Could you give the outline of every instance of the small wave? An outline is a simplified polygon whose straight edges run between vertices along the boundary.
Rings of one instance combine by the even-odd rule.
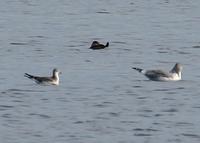
[[[94,107],[98,107],[101,108],[106,107],[112,104],[115,104],[113,102],[105,101],[107,102],[98,103],[94,105]]]
[[[176,92],[166,92],[166,93],[171,95],[176,94],[178,93]]]
[[[191,107],[194,108],[200,108],[200,106],[193,106],[195,107]]]
[[[164,92],[162,91],[166,92],[168,91],[181,90],[186,88],[184,87],[178,87],[176,88],[169,88],[157,89],[153,90],[155,91],[159,91]]]
[[[109,115],[111,115],[113,117],[117,117],[121,114],[120,113],[110,112]]]
[[[97,104],[93,106],[96,107],[102,108],[106,106],[107,105],[101,104]]]
[[[181,51],[179,51],[178,54],[185,55],[191,54],[192,53]]]
[[[28,114],[31,116],[38,116],[42,118],[48,119],[51,118],[49,115],[41,114],[33,113]]]
[[[153,116],[158,117],[160,117],[164,115],[162,114],[156,114]]]
[[[193,126],[194,124],[193,123],[183,122],[178,122],[174,125],[179,126]]]
[[[43,92],[45,91],[37,90],[29,90],[25,89],[27,90],[21,89],[9,89],[3,92]]]
[[[132,49],[124,48],[126,49],[122,49],[125,51],[132,51]]]
[[[74,122],[74,124],[83,124],[85,122],[83,121],[78,121]]]
[[[36,48],[34,51],[40,52],[44,51],[44,50],[40,48]]]
[[[174,108],[165,110],[161,111],[163,112],[178,112],[178,110],[176,109],[172,109]]]
[[[144,109],[140,111],[142,112],[146,112],[149,113],[154,111],[149,109],[148,109]]]
[[[200,46],[198,45],[191,47],[197,49],[200,48]]]
[[[17,100],[12,100],[12,102],[19,103],[21,103],[25,101]]]
[[[143,136],[141,137],[148,136],[153,136],[150,134],[140,133],[136,133],[133,135],[138,136]]]
[[[119,121],[122,123],[135,124],[139,122],[136,121]]]
[[[136,99],[147,99],[149,97],[144,96],[143,97],[139,97]]]
[[[4,105],[0,105],[0,108],[13,108],[15,106]]]
[[[7,114],[3,114],[1,117],[9,119],[9,118],[13,118],[11,116],[11,114],[5,113]]]
[[[29,38],[39,38],[44,39],[42,38],[47,38],[47,37],[39,35],[35,35],[37,36],[29,36]]]
[[[200,139],[200,135],[195,134],[183,133],[182,134],[182,135],[187,137],[196,138]]]
[[[39,138],[43,137],[41,134],[35,134],[32,136],[37,137],[41,137]]]
[[[142,88],[142,86],[138,85],[136,85],[132,87],[136,88]]]
[[[137,131],[142,131],[151,132],[155,132],[160,131],[155,129],[150,128],[144,129],[140,128],[136,128],[132,130]]]
[[[0,105],[0,111],[4,111],[9,109],[14,108],[14,106],[8,105]]]
[[[16,42],[12,42],[9,44],[18,46],[23,45],[28,45],[28,43]]]
[[[112,41],[112,43],[121,44],[128,44],[126,42],[118,41]]]
[[[170,52],[164,51],[157,51],[157,53],[165,54]]]
[[[95,13],[104,14],[112,14],[110,12],[106,11],[99,11]]]

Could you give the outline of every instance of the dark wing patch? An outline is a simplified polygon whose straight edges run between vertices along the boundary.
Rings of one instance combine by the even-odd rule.
[[[152,79],[156,79],[160,77],[169,77],[169,74],[161,70],[150,70],[145,73],[145,74],[148,78]]]
[[[34,78],[37,83],[50,82],[52,82],[52,78],[48,77],[36,77]]]
[[[98,45],[94,45],[89,48],[91,49],[95,49],[93,50],[98,49],[103,49],[107,46],[105,46],[101,44],[96,44]]]

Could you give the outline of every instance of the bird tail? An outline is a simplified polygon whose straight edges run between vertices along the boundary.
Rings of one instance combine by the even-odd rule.
[[[141,73],[144,73],[144,70],[140,68],[134,67],[131,68]]]
[[[27,73],[25,73],[24,76],[28,78],[33,79],[35,77]]]
[[[108,47],[109,46],[109,42],[107,42],[105,46],[106,47]]]

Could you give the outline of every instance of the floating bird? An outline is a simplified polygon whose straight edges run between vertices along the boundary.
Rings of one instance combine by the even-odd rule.
[[[174,67],[173,66],[172,70],[168,71],[158,70],[160,69],[156,70],[146,70],[139,68],[134,67],[131,69],[134,69],[143,74],[149,79],[155,81],[176,81],[181,80],[181,73],[183,68],[181,64],[180,63],[176,63]]]
[[[61,74],[61,73],[58,69],[54,68],[56,69],[53,69],[53,73],[51,77],[46,77],[34,76],[27,73],[24,74],[24,76],[35,81],[37,83],[42,84],[46,84],[59,85],[59,74]]]
[[[101,49],[103,49],[109,46],[109,42],[106,43],[106,45],[101,44],[97,41],[93,41],[92,45],[91,45],[90,49],[96,50]]]

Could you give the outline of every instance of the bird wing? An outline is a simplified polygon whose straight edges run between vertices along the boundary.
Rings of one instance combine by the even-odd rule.
[[[48,82],[52,82],[53,80],[53,78],[51,77],[43,77],[31,75],[27,73],[25,73],[24,76],[30,79],[34,80],[38,83]]]
[[[37,81],[39,83],[48,82],[52,82],[54,80],[50,77],[42,77],[36,76],[34,77],[35,81]]]
[[[101,44],[97,44],[93,45],[89,48],[94,49],[101,49],[105,48],[105,45]]]
[[[147,77],[153,79],[161,77],[169,77],[169,73],[165,72],[161,70],[148,70],[145,74]]]

